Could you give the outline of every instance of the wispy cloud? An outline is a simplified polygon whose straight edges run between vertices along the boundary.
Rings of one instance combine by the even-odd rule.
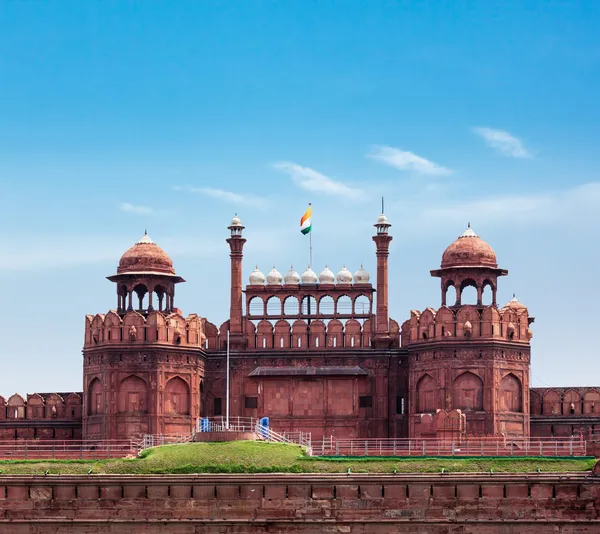
[[[508,132],[503,130],[494,129],[486,127],[474,127],[473,129],[474,133],[481,137],[491,147],[508,157],[521,158],[528,158],[533,157],[532,153],[528,150],[526,148],[521,140]]]
[[[59,268],[75,268],[85,265],[106,263],[115,265],[122,253],[132,245],[136,239],[127,239],[120,235],[96,235],[91,240],[89,235],[46,235],[32,234],[21,236],[0,236],[0,248],[8,253],[0,256],[0,272],[5,272]],[[172,236],[152,236],[155,242],[168,252],[175,261],[180,257],[191,257],[218,258],[223,256],[223,243],[221,238],[192,235],[176,235]]]
[[[374,146],[371,151],[367,156],[371,159],[375,160],[398,169],[424,175],[435,175],[440,176],[452,174],[452,170],[419,156],[411,152],[388,146]]]
[[[121,211],[137,215],[150,215],[155,213],[154,209],[146,206],[134,205],[130,203],[122,203],[120,206]]]
[[[509,195],[481,198],[451,205],[444,205],[429,207],[421,211],[423,223],[428,222],[435,228],[439,228],[440,221],[449,222],[483,221],[487,223],[503,223],[508,220],[523,222],[536,222],[549,223],[555,221],[565,222],[570,221],[576,224],[587,225],[600,220],[596,207],[600,201],[600,182],[587,183],[570,189],[539,194],[523,195]]]
[[[183,191],[200,194],[232,204],[248,206],[263,207],[268,203],[265,198],[249,194],[242,194],[211,187],[176,186],[172,188],[177,191]]]
[[[335,180],[309,167],[304,167],[292,162],[278,162],[273,164],[273,168],[291,176],[294,183],[299,187],[308,191],[316,193],[323,193],[329,195],[350,198],[358,198],[363,194],[362,190],[350,186],[343,182]]]

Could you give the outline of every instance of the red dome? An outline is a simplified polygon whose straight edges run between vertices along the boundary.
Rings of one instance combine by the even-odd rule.
[[[117,270],[117,274],[138,273],[152,273],[174,275],[175,273],[172,260],[165,251],[152,241],[148,235],[144,234],[142,238],[122,255]]]
[[[469,225],[466,231],[457,239],[447,247],[442,256],[441,268],[462,267],[479,267],[498,268],[497,263],[496,254],[489,244],[476,235]]]

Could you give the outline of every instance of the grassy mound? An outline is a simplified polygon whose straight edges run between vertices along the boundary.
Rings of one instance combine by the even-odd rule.
[[[21,474],[43,474],[47,469],[50,474],[86,474],[90,470],[95,474],[183,474],[206,473],[346,473],[349,467],[353,473],[423,473],[439,473],[443,468],[447,473],[466,472],[532,472],[573,472],[590,470],[596,461],[591,458],[563,459],[541,458],[469,458],[461,459],[445,457],[433,458],[316,458],[308,457],[300,446],[250,441],[236,441],[221,443],[194,443],[182,445],[170,445],[149,449],[143,452],[140,458],[97,461],[52,461],[18,460],[0,461],[0,475]]]

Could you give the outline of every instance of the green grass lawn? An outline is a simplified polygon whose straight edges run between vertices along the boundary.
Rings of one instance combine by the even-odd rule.
[[[349,467],[355,473],[391,473],[395,470],[400,473],[439,473],[443,467],[446,472],[493,472],[535,472],[539,469],[543,472],[571,472],[591,470],[596,460],[589,458],[575,459],[527,458],[469,458],[465,459],[447,458],[314,458],[306,456],[300,446],[250,441],[236,441],[223,443],[194,443],[182,445],[171,445],[149,449],[143,452],[140,458],[97,461],[50,461],[18,460],[0,461],[0,475],[21,474],[42,474],[47,470],[52,474],[86,474],[91,469],[93,474],[182,474],[205,473],[345,473]]]

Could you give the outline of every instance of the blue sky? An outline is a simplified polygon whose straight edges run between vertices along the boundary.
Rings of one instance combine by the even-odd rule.
[[[371,237],[383,194],[392,226],[390,315],[402,323],[411,310],[440,305],[439,282],[429,277],[429,270],[438,267],[443,250],[470,223],[495,249],[501,266],[511,271],[500,283],[499,301],[509,301],[514,291],[535,317],[532,374],[533,385],[597,385],[600,381],[596,334],[600,168],[600,38],[599,2],[522,2],[212,1],[1,2],[0,9],[0,273],[3,283],[0,329],[3,341],[0,393],[81,390],[81,350],[85,313],[105,312],[116,304],[113,286],[104,277],[114,273],[120,254],[145,231],[173,256],[177,271],[189,282],[180,288],[176,302],[185,314],[195,312],[218,324],[228,316],[228,222],[236,211],[246,224],[245,278],[257,263],[265,273],[275,264],[283,273],[292,263],[300,270],[307,265],[307,243],[297,227],[307,202],[314,205],[314,268],[357,268],[362,261],[372,273],[376,257]]]

